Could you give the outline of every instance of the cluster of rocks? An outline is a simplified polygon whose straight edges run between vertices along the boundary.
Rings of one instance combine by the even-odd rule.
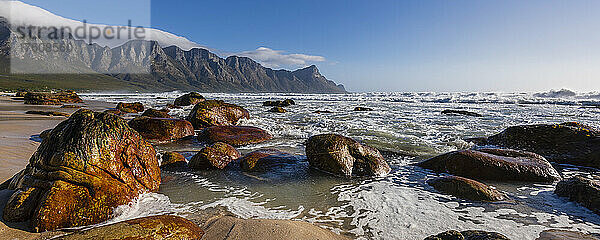
[[[296,164],[293,159],[298,156],[273,149],[258,150],[242,156],[235,147],[267,141],[273,138],[266,130],[249,126],[237,126],[238,120],[250,117],[248,111],[239,106],[216,100],[206,100],[196,92],[179,97],[175,105],[196,104],[185,119],[172,118],[167,110],[145,109],[142,103],[119,103],[114,111],[96,112],[81,108],[55,127],[40,134],[42,141],[26,168],[4,183],[0,184],[0,188],[14,191],[5,206],[2,217],[8,222],[28,222],[35,233],[95,224],[108,220],[117,206],[127,204],[141,193],[157,191],[161,181],[160,170],[178,171],[191,169],[222,170],[235,161],[245,171],[271,171],[280,164]],[[221,228],[210,226],[255,225],[264,225],[264,228],[234,229],[236,234],[251,231],[275,233],[283,236],[312,236],[319,239],[346,239],[308,223],[280,220],[242,220],[231,217],[215,219],[206,229],[180,217],[162,215],[131,220],[85,230],[62,236],[57,239],[125,238],[138,239],[152,236],[175,237],[179,239],[199,239],[205,234],[220,236]],[[311,167],[342,176],[355,176],[359,175],[382,176],[390,172],[390,168],[380,153],[376,149],[340,135],[325,134],[311,137],[307,142],[307,158]],[[151,143],[172,141],[193,136],[209,144],[188,160],[179,153],[171,152],[157,153]],[[137,113],[142,115],[127,121],[119,115],[126,113]],[[263,237],[263,235],[250,235],[250,237]]]
[[[436,172],[455,175],[432,180],[427,183],[440,192],[465,199],[477,201],[499,201],[507,198],[504,194],[476,180],[483,180],[521,182],[540,182],[551,183],[558,182],[554,191],[556,195],[578,203],[596,213],[600,215],[600,184],[599,180],[577,176],[564,180],[551,163],[564,164],[586,167],[600,168],[600,131],[584,124],[572,122],[558,124],[545,124],[516,126],[510,127],[498,134],[489,137],[469,139],[475,146],[471,149],[451,152],[429,159],[418,164],[422,167]],[[551,230],[541,233],[539,239],[589,239],[576,237],[584,234],[571,232]],[[427,239],[472,239],[466,236],[457,238],[459,233],[454,231],[431,237]],[[503,238],[475,238],[479,239],[505,239]]]
[[[269,112],[278,113],[285,113],[288,111],[283,107],[289,107],[287,106],[295,105],[295,102],[291,99],[287,99],[282,101],[281,100],[273,101],[267,101],[263,102],[263,106],[271,106],[272,108],[268,110]]]

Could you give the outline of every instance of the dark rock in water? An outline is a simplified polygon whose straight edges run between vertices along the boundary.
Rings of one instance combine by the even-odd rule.
[[[205,232],[196,224],[184,218],[168,215],[159,215],[134,219],[80,231],[64,236],[57,238],[59,240],[78,240],[101,239],[169,239],[194,240],[200,240]]]
[[[29,92],[25,94],[24,99],[24,104],[37,105],[60,105],[64,103],[82,103],[83,101],[75,92],[71,91],[64,92],[53,93],[47,92]]]
[[[144,107],[142,103],[137,102],[133,103],[125,103],[121,102],[117,104],[116,109],[126,113],[135,113],[142,112],[144,111]]]
[[[356,107],[355,106],[354,111],[373,111],[373,110],[372,108],[362,107]]]
[[[295,101],[294,101],[291,99],[287,99],[283,101],[282,100],[282,104],[288,106],[295,105]]]
[[[136,117],[138,118],[133,119],[128,123],[130,127],[134,129],[142,135],[144,139],[158,141],[160,142],[176,140],[188,136],[194,135],[195,133],[192,124],[186,120],[165,118]]]
[[[321,170],[335,174],[348,176],[357,175],[368,175],[383,176],[388,174],[392,170],[389,166],[378,150],[372,147],[360,143],[350,138],[335,134],[323,134],[310,137],[306,143],[306,154],[310,166]]]
[[[267,239],[290,240],[343,240],[348,238],[337,234],[308,222],[289,220],[257,219],[243,219],[230,216],[222,216],[209,219],[203,226],[205,232],[204,239],[220,239],[243,240],[263,240]]]
[[[61,112],[53,111],[40,111],[30,110],[32,111],[27,111],[26,114],[38,115],[53,116],[60,116],[69,117],[70,115],[71,114]]]
[[[108,109],[103,112],[106,113],[107,113],[119,116],[125,115],[126,113],[116,109]]]
[[[546,230],[541,232],[536,240],[600,240],[600,236],[597,234],[586,234],[578,232],[568,231],[564,230],[552,229],[550,230]]]
[[[432,186],[437,190],[443,193],[452,195],[459,198],[476,201],[500,201],[505,198],[503,194],[496,190],[482,183],[469,179],[461,177],[455,176],[450,176],[442,178],[435,179],[427,183]]]
[[[283,101],[267,101],[263,102],[263,106],[284,107],[291,106],[291,105],[295,105],[295,103],[294,101],[290,99],[287,99]]]
[[[481,231],[475,230],[471,230],[460,232],[453,230],[449,231],[425,238],[425,240],[508,240],[510,239],[499,233]]]
[[[254,151],[245,155],[239,159],[242,170],[247,171],[267,171],[279,165],[286,164],[293,164],[298,162],[297,156],[277,150],[273,149],[264,149],[260,150]]]
[[[461,115],[477,117],[482,117],[482,115],[478,113],[466,111],[464,110],[445,110],[441,112],[443,113],[441,114],[454,115]]]
[[[587,179],[580,176],[577,176],[572,178],[564,180],[558,183],[554,192],[559,196],[568,198],[570,201],[574,201],[591,210],[597,214],[600,214],[600,182],[593,180]]]
[[[183,169],[187,168],[187,162],[184,156],[176,152],[166,152],[162,154],[162,159],[160,167],[161,169],[166,170]]]
[[[195,105],[195,106],[187,118],[193,125],[195,129],[200,129],[212,126],[222,126],[235,125],[241,118],[250,118],[249,112],[245,109],[234,104],[230,104],[219,100],[206,100]]]
[[[332,111],[326,110],[318,110],[312,113],[316,113],[319,114],[324,113],[334,113]]]
[[[487,144],[497,145],[503,147],[528,151],[537,153],[545,157],[550,161],[561,163],[600,168],[600,131],[589,126],[573,122],[558,124],[549,124],[517,126],[507,128],[506,130],[499,134],[489,137]]]
[[[25,97],[25,95],[29,92],[27,91],[18,91],[15,95],[15,97],[21,98]]]
[[[278,113],[284,113],[287,111],[284,108],[280,107],[274,107],[270,109],[269,112]]]
[[[210,146],[203,148],[202,150],[192,157],[188,165],[190,168],[203,170],[210,169],[223,169],[231,162],[242,156],[235,148],[230,145],[220,142],[218,142]]]
[[[446,172],[451,174],[474,179],[481,180],[516,181],[549,182],[559,181],[561,178],[559,174],[546,159],[541,156],[534,153],[505,149],[481,149],[477,150],[466,150],[451,152],[425,161],[418,164],[419,166],[439,172]]]
[[[272,136],[266,131],[262,129],[254,127],[246,126],[214,126],[203,129],[198,135],[198,140],[203,141],[210,142],[208,143],[223,142],[229,144],[238,146],[258,143],[266,141],[272,139]]]
[[[183,95],[175,99],[174,104],[176,106],[185,106],[194,105],[203,101],[205,101],[205,98],[200,94],[196,92],[190,92],[190,93]]]
[[[27,167],[12,178],[9,189],[16,190],[6,205],[3,214],[5,220],[13,222],[29,221],[34,231],[39,232],[48,231],[56,229],[88,225],[102,222],[111,218],[115,207],[128,203],[141,192],[152,192],[158,190],[161,181],[159,165],[154,148],[149,144],[121,118],[111,114],[93,112],[83,109],[76,112],[68,119],[58,124],[40,145],[31,158]]]
[[[172,116],[168,114],[170,110],[166,109],[159,110],[155,109],[148,109],[140,116],[144,116],[156,118],[172,118]]]

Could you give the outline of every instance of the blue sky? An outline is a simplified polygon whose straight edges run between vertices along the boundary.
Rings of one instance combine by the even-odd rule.
[[[505,1],[387,1],[336,1],[181,1],[152,1],[151,26],[187,37],[224,55],[238,53],[260,57],[259,53],[274,54],[278,57],[265,59],[265,64],[273,67],[294,68],[309,64],[316,64],[324,75],[354,91],[538,91],[565,88],[581,91],[600,91],[600,1],[555,1],[551,0]],[[112,24],[124,24],[126,16],[133,19],[146,19],[148,14],[146,6],[149,1],[105,1],[99,6],[92,1],[60,0],[33,0],[24,2],[39,6],[65,17]],[[282,52],[256,51],[260,47]],[[299,62],[285,61],[298,56]]]

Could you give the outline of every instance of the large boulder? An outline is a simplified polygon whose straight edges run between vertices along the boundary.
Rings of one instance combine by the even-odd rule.
[[[489,137],[486,143],[503,147],[528,151],[537,153],[554,162],[593,167],[600,168],[600,131],[587,125],[573,122],[558,124],[548,124],[517,126],[507,128],[506,130],[499,134]]]
[[[119,102],[116,107],[116,109],[122,112],[127,113],[135,113],[142,112],[144,111],[144,107],[142,103],[138,102],[131,103],[127,103]]]
[[[198,135],[198,139],[201,141],[205,141],[210,143],[221,142],[227,143],[227,144],[239,146],[244,145],[253,144],[263,142],[272,139],[272,136],[266,131],[262,129],[254,127],[246,126],[214,126],[212,127],[208,127],[201,131]]]
[[[554,229],[550,229],[552,230],[545,230],[540,233],[538,238],[535,240],[600,240],[600,235],[598,234],[585,234],[583,233],[564,230]]]
[[[161,142],[175,140],[189,136],[195,135],[194,129],[191,123],[185,120],[178,119],[162,118],[138,117],[129,121],[129,126],[139,132],[144,138],[144,139]]]
[[[27,92],[24,96],[24,104],[37,105],[60,105],[64,103],[82,103],[83,101],[75,92],[71,91],[64,92],[59,92],[55,93],[49,92]]]
[[[461,177],[455,176],[449,176],[441,178],[432,180],[427,183],[432,186],[437,190],[443,193],[452,195],[459,198],[464,199],[476,201],[499,201],[504,200],[505,196],[497,190],[477,181]]]
[[[510,240],[507,237],[499,233],[492,232],[488,232],[476,230],[469,230],[460,232],[453,230],[449,230],[451,231],[444,232],[437,235],[427,237],[425,240]]]
[[[56,239],[61,240],[83,240],[94,239],[98,240],[121,239],[167,239],[190,240],[200,240],[205,232],[196,224],[184,218],[168,215],[159,215],[139,218],[93,228],[76,232]]]
[[[302,240],[307,239],[330,240],[340,240],[348,238],[334,233],[330,231],[307,222],[288,220],[254,219],[242,219],[230,216],[220,216],[208,220],[203,227],[205,231],[204,239],[217,239],[240,240],[262,240],[266,239],[289,240]]]
[[[203,101],[205,101],[205,99],[201,94],[194,92],[190,92],[190,93],[183,95],[175,99],[174,104],[176,106],[185,106],[194,105]]]
[[[482,117],[482,115],[478,113],[468,111],[464,110],[457,110],[447,109],[449,110],[444,110],[443,109],[442,114],[451,115],[460,115],[476,117]]]
[[[204,148],[190,159],[189,167],[193,169],[205,170],[212,169],[223,169],[231,162],[242,156],[235,148],[230,145],[220,142],[218,142],[210,146]]]
[[[503,149],[481,149],[477,150],[464,150],[452,152],[427,160],[418,164],[421,167],[438,172],[444,172],[459,176],[480,180],[517,181],[546,182],[554,182],[561,179],[559,174],[546,159],[539,155],[533,153],[515,150]]]
[[[200,129],[212,126],[222,126],[235,125],[241,118],[249,118],[249,112],[245,109],[234,104],[230,104],[219,100],[206,100],[195,105],[190,114],[188,115],[187,120],[191,122],[196,129]]]
[[[267,171],[282,165],[295,164],[298,162],[298,156],[283,152],[273,149],[262,149],[255,151],[251,152],[245,155],[239,159],[241,169],[245,171]]]
[[[152,109],[147,109],[147,110],[143,112],[141,116],[151,117],[156,118],[173,118],[171,117],[173,116],[169,115],[169,111],[168,109],[164,109],[160,110],[154,109],[150,108]]]
[[[179,153],[175,152],[166,152],[162,154],[162,155],[160,168],[164,170],[172,170],[183,169],[187,168],[187,161],[183,155]]]
[[[121,118],[111,114],[94,112],[83,109],[76,112],[68,119],[58,124],[41,144],[31,158],[26,168],[12,178],[8,188],[15,191],[7,203],[3,213],[4,219],[11,222],[29,221],[34,231],[39,232],[62,228],[89,225],[105,221],[112,217],[114,207],[126,204],[143,192],[157,191],[161,180],[159,165],[154,148],[148,143]]]
[[[572,178],[564,180],[558,183],[554,192],[559,196],[568,198],[570,201],[574,201],[591,210],[597,214],[600,214],[600,182],[593,180],[584,178],[580,176],[577,176]]]
[[[389,173],[391,169],[383,157],[377,149],[360,143],[350,138],[335,134],[322,134],[310,137],[306,143],[306,153],[308,161],[311,167],[335,174],[347,176],[358,175],[368,175],[383,176]]]

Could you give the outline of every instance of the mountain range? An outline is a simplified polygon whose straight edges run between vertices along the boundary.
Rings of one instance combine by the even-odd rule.
[[[314,65],[293,71],[272,69],[264,67],[259,63],[247,57],[230,56],[223,58],[200,46],[184,38],[154,29],[151,40],[132,40],[116,46],[103,46],[97,43],[89,44],[85,41],[72,38],[52,39],[31,38],[25,39],[19,38],[12,20],[12,29],[7,18],[0,17],[0,88],[8,89],[21,88],[65,88],[81,90],[146,91],[171,91],[176,90],[210,92],[283,92],[306,93],[346,93],[344,87],[325,78]],[[72,47],[67,51],[35,51],[34,46],[46,43],[60,43]],[[53,19],[49,13],[41,11],[45,19]],[[71,20],[58,19],[69,24]],[[10,49],[16,46],[20,49]]]

